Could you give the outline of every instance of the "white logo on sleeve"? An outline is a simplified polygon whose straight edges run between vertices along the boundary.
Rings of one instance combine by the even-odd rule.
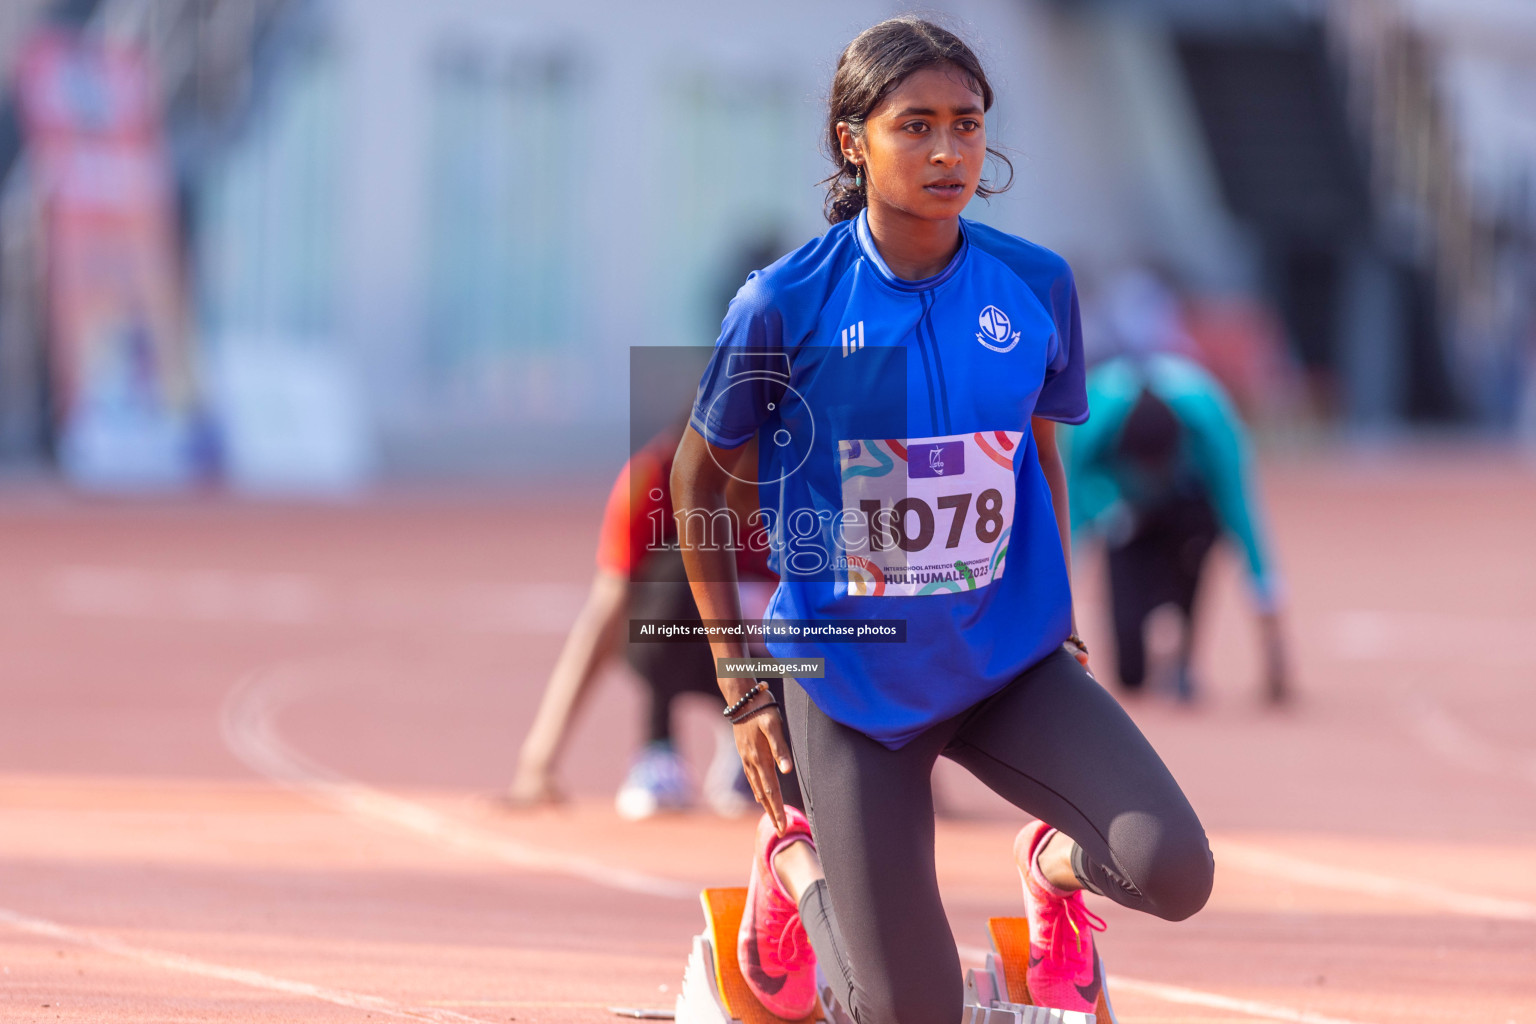
[[[842,353],[845,358],[855,351],[864,348],[864,324],[862,320],[851,326],[844,328],[841,333],[842,345]]]
[[[985,347],[996,352],[1008,352],[1020,341],[1020,332],[1013,331],[1009,317],[995,305],[989,305],[981,311],[978,322],[981,329],[976,338]]]

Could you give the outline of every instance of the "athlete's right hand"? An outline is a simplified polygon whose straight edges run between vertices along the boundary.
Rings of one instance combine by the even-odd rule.
[[[775,708],[752,717],[733,727],[733,737],[749,784],[757,801],[769,815],[778,834],[783,834],[787,824],[778,774],[787,774],[794,769],[784,729],[781,708]],[[767,693],[755,698],[744,712],[767,702]]]

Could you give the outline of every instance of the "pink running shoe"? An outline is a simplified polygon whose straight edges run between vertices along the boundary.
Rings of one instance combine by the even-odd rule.
[[[738,962],[744,978],[755,996],[770,1013],[786,1020],[797,1021],[809,1016],[816,1004],[815,959],[796,904],[790,899],[772,867],[772,857],[787,844],[800,841],[811,842],[810,826],[804,814],[797,809],[785,806],[788,823],[785,836],[777,836],[771,818],[764,812],[757,827],[754,860],[744,912],[738,936]]]
[[[1046,881],[1035,860],[1040,849],[1057,830],[1039,820],[1023,828],[1015,838],[1014,855],[1023,883],[1030,937],[1026,982],[1032,1001],[1038,1006],[1093,1013],[1104,985],[1092,933],[1106,929],[1104,921],[1085,908],[1082,891],[1066,892]]]

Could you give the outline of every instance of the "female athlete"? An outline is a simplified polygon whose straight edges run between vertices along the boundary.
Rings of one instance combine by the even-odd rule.
[[[972,195],[997,192],[983,177],[992,91],[977,58],[954,34],[910,16],[867,29],[844,50],[833,77],[827,131],[838,170],[828,179],[828,232],[749,278],[731,304],[674,464],[673,492],[689,579],[703,619],[738,619],[731,555],[711,536],[729,479],[755,475],[781,579],[767,614],[786,631],[767,645],[773,656],[823,662],[788,682],[782,708],[751,678],[720,678],[743,767],[763,809],[738,952],[750,986],[769,1011],[796,1020],[812,1010],[818,961],[839,1004],[858,1024],[954,1024],[964,1005],[960,963],[936,885],[931,768],[942,754],[1037,820],[1020,831],[1014,849],[1032,933],[1028,985],[1037,1004],[1091,1011],[1102,982],[1091,933],[1104,925],[1083,906],[1082,889],[1173,921],[1191,916],[1207,901],[1214,867],[1202,826],[1168,769],[1112,697],[1091,678],[1074,627],[1068,568],[1067,495],[1054,424],[1087,419],[1077,300],[1068,266],[1051,251],[960,217]],[[903,643],[845,643],[829,630],[874,618],[905,629]],[[796,766],[809,818],[783,805],[776,775]],[[717,640],[716,657],[743,657],[744,643]],[[761,437],[754,466],[739,453],[750,438]]]

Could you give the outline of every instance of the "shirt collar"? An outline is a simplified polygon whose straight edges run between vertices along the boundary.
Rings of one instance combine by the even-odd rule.
[[[855,236],[864,257],[874,269],[878,277],[887,284],[901,291],[916,292],[930,290],[944,283],[956,274],[968,253],[969,245],[965,218],[959,218],[961,242],[960,247],[945,268],[935,275],[919,280],[907,280],[899,277],[892,272],[879,253],[869,228],[866,208],[858,214],[854,226]]]

